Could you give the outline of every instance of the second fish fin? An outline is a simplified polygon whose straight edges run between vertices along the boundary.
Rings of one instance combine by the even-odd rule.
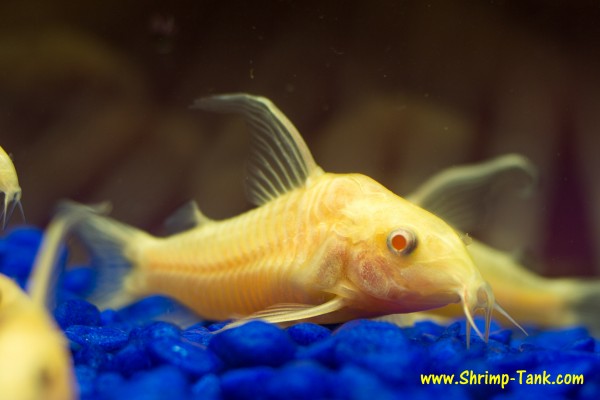
[[[178,233],[203,225],[212,221],[201,212],[196,202],[192,200],[186,203],[174,212],[164,223],[167,233],[171,234]]]
[[[490,201],[499,195],[508,182],[523,180],[523,175],[526,179],[527,183],[521,193],[527,194],[534,185],[537,179],[537,170],[527,158],[517,154],[507,154],[484,162],[447,168],[430,178],[406,198],[410,201],[435,214],[457,229],[464,231],[473,231],[487,214]]]

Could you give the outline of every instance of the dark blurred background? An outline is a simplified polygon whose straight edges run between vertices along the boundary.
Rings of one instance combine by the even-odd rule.
[[[241,119],[189,110],[192,99],[214,93],[245,91],[270,97],[297,126],[322,167],[331,172],[365,172],[399,194],[407,194],[430,175],[452,165],[478,161],[509,152],[525,154],[540,168],[540,183],[527,200],[508,190],[501,195],[475,236],[503,250],[523,255],[534,269],[548,275],[596,275],[600,269],[600,161],[598,131],[600,123],[600,3],[593,1],[316,1],[227,2],[223,1],[89,1],[41,1],[0,2],[0,143],[13,157],[23,190],[23,203],[29,223],[46,224],[58,199],[69,198],[85,202],[111,200],[115,218],[158,233],[163,221],[175,208],[190,198],[196,199],[207,215],[223,219],[249,208],[242,191],[243,165],[248,142]]]

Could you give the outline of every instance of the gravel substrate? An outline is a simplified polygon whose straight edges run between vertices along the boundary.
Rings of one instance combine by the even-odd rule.
[[[201,321],[185,329],[161,320],[180,310],[178,305],[166,298],[158,296],[149,297],[123,309],[100,311],[82,298],[95,280],[93,270],[88,265],[68,269],[60,281],[59,299],[54,315],[69,341],[82,399],[325,399],[479,398],[565,398],[600,399],[600,342],[581,327],[552,331],[540,331],[530,327],[528,336],[494,325],[488,344],[475,337],[467,350],[465,343],[465,324],[461,321],[446,326],[424,321],[404,330],[389,323],[359,320],[333,327],[302,323],[284,329],[258,321],[215,333],[224,323]],[[41,231],[27,226],[8,231],[0,242],[0,271],[24,285],[41,238]],[[423,384],[422,377],[430,374],[454,374],[454,384]],[[583,384],[553,384],[560,374],[583,374]],[[548,379],[540,384],[527,384],[527,379],[536,376]],[[480,384],[461,384],[461,379],[479,380]],[[510,379],[505,386],[494,379]]]

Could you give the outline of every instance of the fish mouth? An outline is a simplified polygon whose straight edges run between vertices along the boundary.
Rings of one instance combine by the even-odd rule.
[[[505,317],[518,328],[527,335],[527,333],[496,301],[491,287],[486,281],[474,288],[466,287],[460,295],[464,313],[469,325],[466,329],[466,343],[468,348],[470,344],[470,336],[471,328],[473,328],[479,337],[487,343],[489,338],[492,313],[496,310]],[[474,322],[473,317],[478,310],[483,310],[485,317],[485,330],[483,334],[479,329]]]
[[[479,337],[486,342],[488,341],[490,329],[492,313],[496,305],[495,298],[492,289],[486,281],[473,289],[465,288],[461,295],[462,304],[464,313],[469,325],[466,329],[466,334],[467,348],[470,344],[470,336],[471,328],[473,328]],[[484,335],[476,325],[473,317],[478,310],[483,310],[485,318],[485,330]]]

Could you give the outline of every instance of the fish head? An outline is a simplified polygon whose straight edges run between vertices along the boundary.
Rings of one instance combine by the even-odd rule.
[[[0,275],[0,372],[0,397],[8,399],[31,399],[66,400],[73,399],[75,384],[67,342],[44,309],[38,306],[7,277]]]
[[[347,184],[354,186],[354,190],[348,190],[340,208],[337,232],[348,244],[348,259],[346,275],[363,305],[380,314],[419,311],[441,307],[451,303],[461,302],[468,321],[481,337],[480,332],[473,322],[473,313],[480,309],[484,310],[488,326],[495,303],[492,290],[483,278],[467,249],[465,241],[455,230],[441,219],[425,210],[394,194],[372,179],[361,175],[351,175],[346,178]]]

